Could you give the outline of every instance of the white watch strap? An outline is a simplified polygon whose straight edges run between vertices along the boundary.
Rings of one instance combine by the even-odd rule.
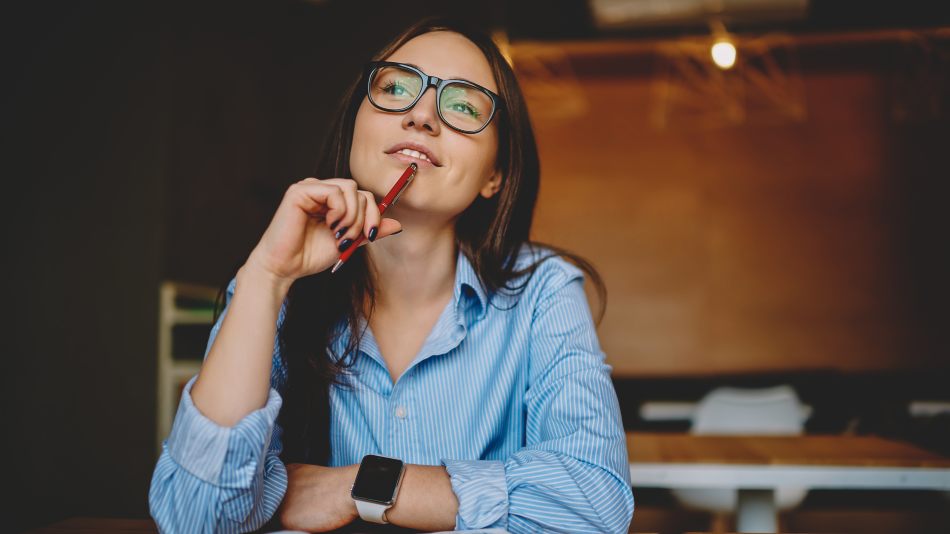
[[[386,512],[389,507],[385,505],[362,500],[354,499],[360,517],[365,521],[381,524],[385,524],[388,523],[385,516]]]

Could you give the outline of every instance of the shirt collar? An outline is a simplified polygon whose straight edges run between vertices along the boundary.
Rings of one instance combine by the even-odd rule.
[[[473,266],[464,253],[460,250],[457,257],[456,274],[454,286],[455,322],[460,325],[467,327],[484,316],[489,302],[488,295],[481,283]],[[338,355],[342,353],[348,336],[337,336],[335,347]],[[365,318],[360,317],[358,321],[358,330],[366,331],[367,326]],[[338,326],[341,331],[345,330],[346,320],[342,319]]]
[[[468,328],[484,316],[489,301],[488,296],[468,258],[460,251],[457,258],[456,273],[454,288],[454,305],[451,312],[440,317],[424,347],[423,352],[441,354],[458,345]],[[357,331],[364,332],[361,342],[360,350],[385,367],[380,351],[364,317],[359,317]],[[336,336],[333,343],[336,355],[331,355],[331,359],[339,359],[351,334],[345,327],[346,322],[343,318],[338,326],[344,334]],[[459,330],[444,328],[454,323],[461,327]],[[415,360],[411,365],[415,365]]]
[[[466,311],[470,310],[473,319],[480,319],[485,313],[488,302],[488,296],[473,266],[465,254],[459,249],[457,261],[454,294],[457,313],[460,319],[469,315]]]

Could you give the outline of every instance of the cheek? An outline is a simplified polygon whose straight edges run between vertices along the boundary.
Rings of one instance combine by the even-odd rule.
[[[483,139],[479,139],[479,148],[476,159],[472,162],[472,168],[477,174],[477,178],[474,182],[473,187],[474,191],[480,191],[485,184],[488,177],[492,175],[499,165],[497,160],[498,152],[497,145],[498,141],[497,135],[486,135]],[[484,133],[489,134],[488,130]]]
[[[359,152],[367,145],[366,141],[371,135],[373,131],[372,122],[372,114],[366,109],[367,103],[364,97],[363,102],[359,108],[355,118],[351,150],[351,154]]]
[[[378,129],[374,127],[374,115],[371,111],[367,109],[368,104],[365,97],[355,117],[352,140],[350,150],[349,163],[351,174],[355,179],[364,174],[366,164],[370,155],[370,147],[375,146],[373,141],[374,133]]]
[[[492,173],[497,166],[498,142],[498,135],[496,125],[492,124],[485,130],[476,135],[476,157],[473,163],[475,168],[479,169],[480,175],[484,177]]]
[[[497,135],[486,135],[482,137],[461,139],[461,146],[457,146],[455,154],[459,156],[453,164],[452,175],[449,181],[452,185],[453,192],[457,202],[468,203],[475,200],[483,188],[489,176],[493,174],[497,163]],[[483,134],[490,134],[487,130]]]

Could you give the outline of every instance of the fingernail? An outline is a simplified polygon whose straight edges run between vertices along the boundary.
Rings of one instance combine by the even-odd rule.
[[[350,239],[344,239],[340,244],[338,248],[339,252],[343,252],[354,242]]]
[[[331,230],[335,230],[336,226],[340,223],[340,220],[336,220],[332,225],[330,225]]]
[[[337,231],[335,235],[335,239],[338,239],[344,235],[348,229],[348,227],[344,227]]]
[[[378,227],[373,226],[369,232],[368,237],[370,242],[372,242],[376,239],[378,231]]]

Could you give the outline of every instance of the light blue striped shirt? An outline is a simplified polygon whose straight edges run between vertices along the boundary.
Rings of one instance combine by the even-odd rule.
[[[458,254],[454,294],[417,356],[394,384],[371,331],[367,328],[349,380],[351,387],[330,386],[331,467],[358,463],[365,454],[379,454],[422,465],[445,465],[459,503],[456,529],[500,528],[513,532],[627,532],[634,510],[625,440],[617,400],[584,293],[582,271],[559,257],[543,262],[520,295],[486,294],[466,256]],[[287,488],[287,474],[281,459],[281,428],[275,424],[287,375],[275,344],[269,397],[265,406],[228,428],[216,425],[196,409],[190,395],[193,378],[185,388],[175,421],[153,475],[149,497],[152,515],[163,532],[242,532],[257,529],[273,516]],[[209,349],[221,324],[224,313],[210,333]],[[527,250],[519,258],[520,267],[533,256]],[[232,281],[226,294],[229,303],[236,284]]]

